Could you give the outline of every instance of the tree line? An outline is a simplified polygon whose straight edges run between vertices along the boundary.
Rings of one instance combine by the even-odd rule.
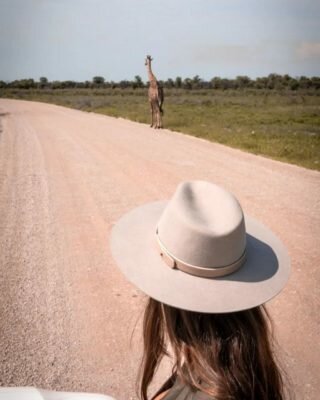
[[[169,88],[186,89],[190,90],[195,89],[248,89],[246,88],[278,90],[287,89],[291,90],[306,89],[320,89],[320,77],[308,77],[304,76],[296,77],[291,77],[289,74],[281,75],[273,73],[265,77],[259,77],[253,80],[247,76],[238,76],[233,79],[214,77],[210,80],[204,80],[197,75],[192,78],[186,78],[184,79],[179,76],[174,79],[169,79],[158,82],[165,88]],[[71,80],[61,81],[49,81],[46,77],[42,77],[37,81],[33,79],[23,79],[7,82],[0,80],[0,88],[35,89],[54,89],[83,88],[90,88],[94,89],[101,88],[118,88],[122,89],[131,88],[147,88],[149,83],[145,83],[139,75],[136,75],[133,80],[122,80],[118,82],[108,81],[102,76],[94,76],[91,81],[80,82]]]

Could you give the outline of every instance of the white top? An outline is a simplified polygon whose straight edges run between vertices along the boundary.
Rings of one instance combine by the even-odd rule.
[[[0,400],[79,400],[116,400],[108,395],[84,393],[58,392],[34,388],[32,387],[5,387],[0,389]]]

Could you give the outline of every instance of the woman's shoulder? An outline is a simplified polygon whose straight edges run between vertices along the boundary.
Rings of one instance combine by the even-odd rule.
[[[166,395],[169,393],[170,389],[167,390],[161,393],[154,398],[152,399],[155,400],[164,400]]]
[[[173,386],[168,390],[164,392],[159,394],[154,400],[177,400],[175,399],[184,400],[215,400],[210,396],[202,392],[193,390],[187,385],[177,380]]]

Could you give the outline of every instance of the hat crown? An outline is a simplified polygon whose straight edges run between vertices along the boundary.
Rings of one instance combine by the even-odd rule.
[[[169,253],[182,262],[195,266],[207,268],[209,267],[216,268],[227,266],[235,262],[243,255],[246,245],[246,232],[243,211],[238,201],[231,193],[212,183],[201,181],[181,182],[162,214],[158,223],[158,234],[159,238]]]

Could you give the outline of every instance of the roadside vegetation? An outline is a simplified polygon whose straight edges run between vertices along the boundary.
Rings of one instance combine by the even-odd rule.
[[[314,169],[320,170],[320,78],[309,78],[303,77],[296,79],[290,77],[272,74],[268,77],[251,80],[247,77],[239,77],[233,80],[214,78],[209,82],[203,81],[198,77],[182,79],[178,77],[174,80],[169,79],[161,84],[165,87],[164,118],[165,128],[189,134],[283,161]],[[138,75],[133,81],[107,82],[101,77],[94,77],[91,82],[50,82],[44,77],[37,82],[30,80],[24,80],[7,83],[0,81],[0,97],[22,99],[52,103],[87,111],[100,113],[146,123],[150,121],[147,93],[147,87]]]

